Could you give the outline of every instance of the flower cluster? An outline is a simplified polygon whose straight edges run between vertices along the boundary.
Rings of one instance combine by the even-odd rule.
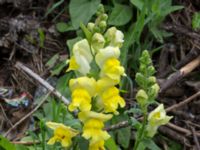
[[[156,78],[153,76],[155,72],[155,70],[152,64],[152,63],[151,59],[147,50],[144,50],[140,59],[140,64],[139,71],[136,75],[136,81],[138,84],[140,88],[136,95],[136,99],[141,108],[146,115],[148,105],[155,102],[156,97],[159,91],[159,86],[156,82]],[[149,137],[153,137],[156,133],[159,126],[162,125],[167,124],[172,117],[166,115],[166,113],[163,104],[160,104],[158,107],[149,114],[147,119],[148,123],[146,127],[147,136]]]
[[[73,70],[76,74],[78,78],[71,79],[69,82],[69,87],[71,91],[71,102],[68,108],[71,112],[78,110],[78,118],[83,124],[83,130],[82,135],[85,139],[89,140],[89,150],[104,150],[104,141],[110,137],[107,131],[103,131],[104,123],[112,118],[113,114],[118,114],[117,108],[125,106],[125,101],[120,95],[120,91],[116,86],[119,84],[121,76],[125,76],[125,70],[121,65],[119,59],[120,53],[120,49],[123,43],[124,36],[122,32],[114,27],[112,27],[106,30],[107,24],[106,25],[107,16],[104,12],[104,8],[100,6],[97,12],[97,18],[95,23],[88,23],[87,27],[84,27],[86,38],[83,39],[77,42],[73,45],[71,57],[69,61],[69,67],[67,71]],[[60,141],[63,143],[62,139],[58,138],[57,129],[55,131],[54,141],[51,138],[49,143],[53,143],[56,141]],[[70,142],[70,139],[67,144],[61,144],[65,146],[68,146]],[[68,138],[72,137],[76,134],[72,134]]]

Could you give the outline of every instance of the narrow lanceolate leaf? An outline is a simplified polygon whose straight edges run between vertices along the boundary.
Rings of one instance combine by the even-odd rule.
[[[108,20],[108,24],[117,26],[121,26],[126,24],[131,20],[132,16],[132,11],[130,6],[118,4],[115,4],[115,5]]]
[[[99,3],[100,5],[100,0],[71,0],[69,6],[69,10],[72,23],[72,26],[76,29],[78,28],[81,22],[84,24],[86,24],[91,18],[95,13],[97,10]]]

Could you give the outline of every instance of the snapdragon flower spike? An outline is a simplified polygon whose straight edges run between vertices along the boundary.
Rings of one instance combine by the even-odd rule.
[[[78,134],[79,132],[77,130],[70,128],[72,127],[66,126],[64,124],[52,122],[47,122],[46,125],[50,128],[54,130],[54,136],[51,138],[49,140],[47,144],[52,145],[56,142],[60,142],[63,147],[68,147],[70,146],[72,142],[72,138]]]
[[[91,67],[90,66],[91,60],[92,62],[93,57],[91,53],[91,51],[88,41],[85,39],[82,40],[77,42],[73,47],[73,54],[69,62],[69,67],[67,71],[73,70],[77,70],[79,72],[83,75],[87,75],[85,74],[89,73]]]
[[[91,108],[91,99],[95,94],[96,96],[96,86],[97,88],[96,82],[94,78],[90,78],[83,76],[85,77],[80,77],[75,79],[71,79],[69,83],[70,90],[72,91],[72,101],[68,107],[70,111],[74,111],[77,107],[78,108],[82,111],[89,111]]]
[[[164,105],[162,104],[160,104],[157,108],[150,113],[148,117],[148,124],[146,129],[147,133],[147,134],[149,137],[153,137],[156,133],[159,126],[167,124],[169,121],[169,120],[173,118],[172,116],[168,116],[167,117],[166,112],[164,108]]]

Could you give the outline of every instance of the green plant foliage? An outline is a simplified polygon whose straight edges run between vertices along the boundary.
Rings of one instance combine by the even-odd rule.
[[[128,148],[130,142],[131,132],[131,128],[129,127],[125,127],[127,128],[116,129],[118,130],[114,131],[114,133],[116,136],[117,143],[121,146],[126,149],[127,148]],[[129,118],[127,114],[123,114],[123,113],[119,115],[114,117],[112,121],[113,124],[123,121],[128,120],[128,118]]]
[[[59,63],[54,67],[53,67],[51,71],[50,71],[52,76],[57,75],[59,75],[63,69],[65,66],[66,68],[67,63],[65,59],[64,61],[62,61]]]
[[[56,54],[52,57],[51,57],[45,65],[46,66],[49,68],[51,68],[55,65],[59,58],[59,54]]]
[[[16,150],[15,145],[13,144],[8,140],[2,136],[0,134],[0,150]]]
[[[99,3],[100,5],[100,0],[71,0],[69,6],[69,10],[72,23],[72,25],[76,30],[79,27],[81,22],[84,24],[86,24],[91,18],[95,13],[97,10]]]
[[[59,1],[52,5],[53,6],[49,9],[47,11],[45,15],[46,18],[50,13],[51,13],[65,1],[63,0],[61,0]]]
[[[192,19],[192,28],[195,29],[200,29],[200,13],[198,12],[197,12],[193,14]]]
[[[118,150],[118,148],[113,138],[112,137],[110,138],[109,139],[105,141],[105,145],[107,149],[112,150]]]
[[[163,30],[159,29],[159,26],[163,20],[164,20],[166,16],[172,12],[179,10],[185,7],[181,6],[172,6],[172,1],[170,0],[148,0],[150,1],[144,0],[130,0],[131,3],[141,11],[143,11],[145,10],[141,10],[145,7],[147,8],[145,11],[145,12],[146,16],[147,16],[145,20],[145,24],[147,23],[149,29],[154,36],[158,41],[162,43],[163,41],[163,37],[167,37],[171,35]]]
[[[39,42],[40,47],[44,48],[45,36],[45,34],[42,28],[38,28],[39,38],[40,44]]]
[[[118,132],[117,140],[120,145],[124,148],[127,149],[129,145],[131,134],[131,128],[130,127],[126,127],[126,128],[119,129]]]
[[[56,29],[60,32],[65,32],[74,30],[74,28],[70,23],[60,22],[56,24]]]
[[[126,5],[118,4],[117,3],[113,6],[115,7],[113,8],[108,20],[108,24],[110,25],[121,26],[126,24],[131,20],[133,13],[132,15],[132,10],[130,6]]]

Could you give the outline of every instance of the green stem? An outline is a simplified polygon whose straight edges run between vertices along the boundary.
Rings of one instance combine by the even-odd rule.
[[[143,138],[143,135],[144,133],[147,120],[147,114],[145,111],[144,115],[143,124],[142,122],[142,127],[139,131],[138,136],[137,135],[136,140],[133,150],[137,150],[138,147],[140,143]]]

